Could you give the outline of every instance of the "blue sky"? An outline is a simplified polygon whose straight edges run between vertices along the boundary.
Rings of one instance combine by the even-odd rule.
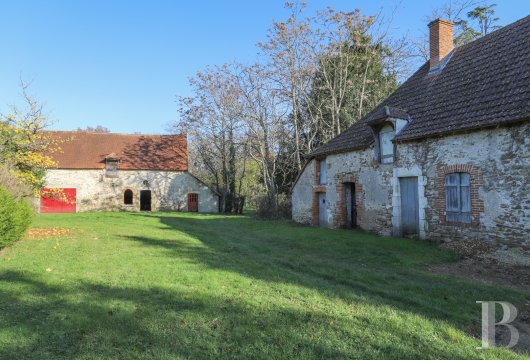
[[[70,130],[79,127],[102,125],[114,132],[164,133],[167,124],[177,119],[175,95],[189,95],[188,77],[210,64],[221,64],[235,60],[250,61],[257,55],[256,43],[263,40],[273,19],[282,20],[288,15],[283,6],[285,0],[241,1],[166,1],[158,0],[144,1],[50,0],[44,1],[0,0],[0,109],[5,112],[7,104],[16,102],[18,98],[18,82],[21,75],[25,79],[33,79],[31,92],[44,102],[56,122],[52,128]],[[436,7],[446,1],[390,0],[352,1],[341,0],[309,1],[309,13],[330,5],[337,9],[347,10],[360,8],[364,14],[371,14],[381,10],[389,12],[397,6],[392,28],[396,35],[404,34],[417,35],[426,30],[425,18]],[[530,14],[530,2],[526,0],[498,0],[497,12],[502,26]]]

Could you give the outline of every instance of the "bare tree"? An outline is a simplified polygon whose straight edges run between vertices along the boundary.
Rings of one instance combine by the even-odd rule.
[[[240,195],[248,159],[253,172],[259,171],[259,176],[252,177],[260,186],[244,188],[259,189],[264,192],[273,211],[279,210],[280,200],[288,191],[306,156],[322,143],[337,135],[368,112],[397,86],[397,80],[402,72],[406,51],[405,40],[387,38],[387,23],[379,16],[363,16],[360,11],[344,12],[327,9],[310,18],[304,17],[305,3],[287,3],[290,14],[286,21],[273,23],[267,42],[258,44],[262,51],[259,62],[249,65],[236,64],[208,68],[190,80],[194,96],[178,98],[181,121],[176,126],[187,131],[190,141],[190,153],[194,171],[214,183],[222,196],[222,210],[231,211],[234,193]]]
[[[268,70],[258,63],[247,67],[241,66],[238,75],[238,84],[241,91],[243,108],[243,114],[248,142],[248,155],[259,164],[263,183],[267,194],[277,208],[277,199],[280,185],[279,181],[282,177],[282,172],[287,170],[280,162],[281,157],[279,153],[285,149],[285,143],[290,137],[285,125],[286,115],[285,108],[281,106],[282,99],[277,90]]]
[[[232,212],[234,208],[238,179],[245,175],[237,167],[238,158],[244,147],[244,142],[241,137],[241,106],[239,102],[239,91],[236,85],[232,67],[228,65],[211,67],[202,72],[198,72],[195,77],[190,79],[190,85],[194,92],[194,97],[178,97],[180,120],[174,127],[187,132],[192,148],[192,158],[200,159],[200,164],[195,164],[204,170],[217,189],[221,194],[221,211],[226,212]]]
[[[293,157],[297,168],[301,171],[302,165],[302,145],[301,140],[302,128],[301,117],[304,95],[310,85],[312,77],[311,65],[312,61],[309,44],[311,33],[309,22],[303,18],[303,13],[308,4],[304,2],[288,2],[285,6],[292,12],[285,22],[274,22],[266,43],[257,44],[269,58],[273,76],[279,94],[287,101],[292,116],[294,149]]]
[[[81,128],[79,127],[75,130],[79,132],[96,133],[109,133],[111,132],[108,128],[101,125],[98,125],[94,127],[90,126],[86,126],[85,128]]]

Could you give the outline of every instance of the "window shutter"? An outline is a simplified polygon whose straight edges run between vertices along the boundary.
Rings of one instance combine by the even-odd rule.
[[[452,173],[446,175],[445,180],[446,211],[446,221],[452,222],[471,223],[471,210],[470,187],[470,175],[467,173]]]

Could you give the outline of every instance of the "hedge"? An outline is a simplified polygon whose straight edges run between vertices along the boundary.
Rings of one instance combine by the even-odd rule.
[[[4,247],[8,246],[17,241],[23,236],[33,219],[34,214],[31,206],[26,199],[16,200],[14,196],[2,187],[0,187],[0,249]]]

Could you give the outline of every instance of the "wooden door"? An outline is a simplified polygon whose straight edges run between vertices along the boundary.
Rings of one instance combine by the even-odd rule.
[[[401,218],[402,234],[403,236],[410,235],[415,235],[419,233],[419,212],[418,189],[418,177],[404,177],[399,179],[400,181],[401,205]]]
[[[319,200],[319,226],[322,227],[327,227],[328,223],[328,216],[326,204],[326,193],[320,193],[318,194]]]
[[[356,220],[357,218],[356,202],[355,187],[355,183],[345,183],[344,186],[345,186],[346,198],[345,200],[347,217],[347,228],[356,228],[357,226]]]
[[[191,212],[198,212],[198,194],[196,193],[189,193],[188,196],[188,211]]]

